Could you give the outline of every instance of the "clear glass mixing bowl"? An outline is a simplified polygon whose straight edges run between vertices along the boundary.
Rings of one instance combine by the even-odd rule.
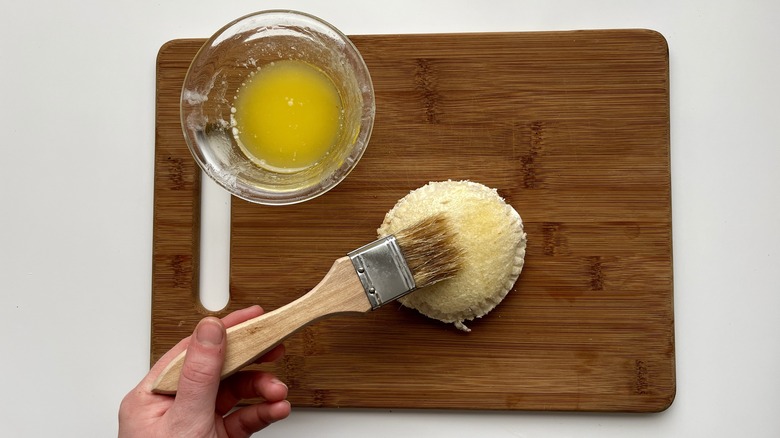
[[[190,65],[183,84],[181,99],[181,122],[187,144],[197,162],[207,175],[235,196],[259,204],[282,205],[302,202],[323,194],[341,182],[358,163],[368,144],[375,117],[374,91],[370,75],[361,55],[348,38],[335,27],[312,15],[294,11],[270,10],[247,15],[228,24],[206,41]],[[250,74],[265,65],[279,60],[299,60],[319,68],[332,80],[340,96],[344,113],[339,136],[323,159],[307,169],[290,173],[280,173],[256,165],[238,146],[231,123],[231,110],[237,90]]]

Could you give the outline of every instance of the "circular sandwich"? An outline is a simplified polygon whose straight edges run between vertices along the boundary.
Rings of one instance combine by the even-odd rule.
[[[523,267],[526,247],[526,237],[520,215],[498,195],[497,191],[481,184],[469,181],[445,181],[430,183],[411,192],[399,201],[387,214],[378,231],[379,237],[385,237],[406,228],[431,215],[442,213],[446,215],[455,233],[455,242],[463,252],[463,262],[461,270],[455,277],[411,293],[398,299],[404,306],[415,309],[426,316],[448,323],[454,323],[459,330],[471,331],[463,322],[484,316],[499,304],[513,287]]]

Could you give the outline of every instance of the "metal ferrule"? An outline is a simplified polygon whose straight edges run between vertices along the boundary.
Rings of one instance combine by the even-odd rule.
[[[411,272],[394,236],[388,236],[366,245],[348,254],[370,302],[373,310],[414,290],[416,286]]]

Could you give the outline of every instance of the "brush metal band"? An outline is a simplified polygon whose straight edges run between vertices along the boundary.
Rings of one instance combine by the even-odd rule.
[[[349,253],[348,255],[363,286],[369,301],[374,310],[386,303],[394,300],[414,290],[415,284],[413,276],[394,236],[388,236],[368,244]]]

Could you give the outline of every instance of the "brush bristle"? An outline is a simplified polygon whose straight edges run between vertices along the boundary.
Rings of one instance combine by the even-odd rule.
[[[454,242],[454,232],[447,218],[442,213],[427,218],[395,234],[397,241],[415,281],[416,287],[421,288],[455,276],[460,271],[463,256],[462,251]]]

